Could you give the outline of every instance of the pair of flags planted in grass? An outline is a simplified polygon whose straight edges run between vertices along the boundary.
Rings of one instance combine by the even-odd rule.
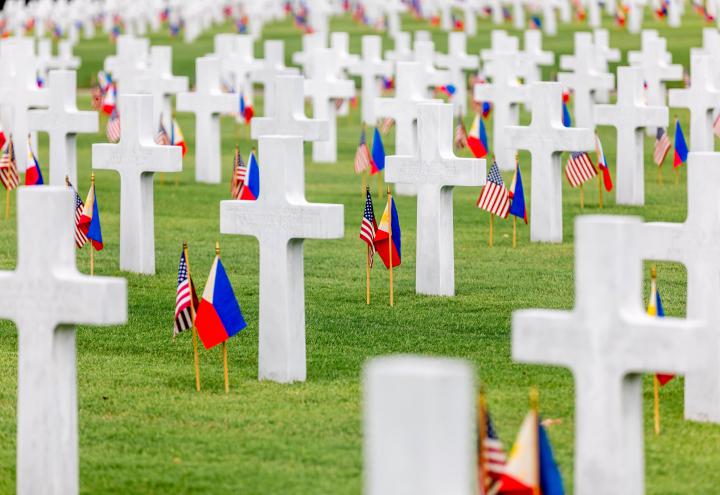
[[[483,158],[487,156],[489,151],[488,141],[486,128],[484,120],[490,112],[491,108],[490,104],[486,102],[482,104],[482,116],[476,113],[469,134],[465,129],[461,114],[458,117],[458,121],[456,126],[454,143],[455,149],[460,149],[468,147],[476,158]]]
[[[384,145],[382,141],[380,130],[376,127],[373,135],[372,152],[368,146],[365,129],[363,126],[359,143],[356,152],[354,162],[354,169],[356,174],[360,174],[369,169],[371,175],[375,175],[385,169],[385,154]]]
[[[89,240],[96,251],[102,250],[104,246],[103,242],[99,211],[98,202],[96,197],[94,177],[91,181],[91,186],[84,204],[74,186],[70,182],[66,177],[66,183],[73,191],[75,198],[75,236],[76,248],[81,249]]]
[[[180,258],[178,277],[175,312],[174,335],[186,330],[191,329],[194,325],[205,348],[208,349],[224,342],[238,333],[247,326],[230,282],[219,255],[216,255],[208,277],[202,297],[199,301],[189,271],[185,248]]]
[[[515,174],[509,191],[505,186],[496,161],[493,160],[493,164],[487,177],[486,184],[484,185],[477,203],[478,208],[485,210],[492,214],[505,219],[509,214],[521,218],[527,223],[528,221],[522,180],[519,163],[516,163]]]
[[[248,164],[246,165],[239,151],[239,147],[236,145],[233,161],[233,167],[231,177],[231,199],[254,201],[258,199],[260,192],[260,181],[258,164],[254,149],[251,153]]]
[[[565,169],[565,175],[572,188],[576,188],[598,175],[598,171],[587,152],[572,152],[569,157]],[[612,190],[613,184],[608,165],[604,153],[601,141],[596,132],[595,139],[595,150],[599,168],[602,174],[604,187],[608,192]]]
[[[399,218],[393,196],[389,195],[388,201],[378,226],[376,220],[370,190],[366,188],[366,200],[359,237],[368,245],[368,259],[371,267],[376,252],[380,257],[387,268],[396,267],[401,264],[401,232]]]
[[[673,167],[676,168],[687,162],[689,151],[683,130],[678,119],[676,119],[675,126],[675,137],[673,163]],[[659,126],[657,131],[653,157],[657,166],[661,167],[672,146],[667,131]],[[720,136],[720,117],[714,122],[713,129],[715,134]]]
[[[658,317],[664,317],[665,315],[659,290],[657,287],[657,282],[654,267],[651,279],[651,286],[649,300],[647,310],[647,315]],[[661,386],[664,385],[674,378],[674,375],[664,374],[655,374]]]
[[[486,407],[482,406],[482,410],[478,417],[479,425],[478,457],[482,483],[479,488],[480,494],[509,495],[565,495],[561,475],[554,458],[550,441],[536,409],[532,409],[524,419],[509,456],[506,456],[503,446],[494,428],[492,420]]]
[[[20,184],[19,174],[17,166],[14,144],[11,135],[6,138],[4,132],[0,131],[0,154],[0,181],[5,188],[9,191],[17,188]],[[27,168],[25,172],[25,176],[24,185],[29,186],[43,185],[44,181],[39,163],[32,149],[30,134],[28,135],[27,146]]]
[[[163,117],[161,113],[158,128],[155,138],[155,143],[161,145],[180,146],[182,150],[182,157],[187,153],[187,146],[182,132],[179,125],[175,119],[171,119],[169,133],[166,129],[163,123]]]

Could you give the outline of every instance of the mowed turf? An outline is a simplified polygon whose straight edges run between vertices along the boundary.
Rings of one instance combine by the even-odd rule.
[[[568,310],[574,305],[573,220],[582,213],[598,213],[596,181],[586,186],[586,209],[579,209],[579,192],[563,184],[564,244],[557,245],[530,244],[528,227],[518,224],[518,249],[511,249],[512,221],[495,220],[495,247],[487,248],[489,216],[474,206],[480,188],[458,188],[455,192],[456,297],[448,298],[417,296],[414,291],[415,198],[397,197],[403,236],[403,264],[395,273],[395,309],[388,308],[388,275],[378,262],[372,273],[372,305],[364,303],[364,252],[358,233],[363,207],[360,179],[353,174],[353,158],[360,129],[359,109],[353,108],[349,116],[338,118],[339,161],[332,165],[311,163],[306,145],[306,194],[310,201],[344,204],[346,233],[342,240],[305,242],[305,272],[308,382],[288,385],[257,382],[258,300],[258,249],[256,239],[219,234],[219,201],[228,198],[232,151],[237,141],[246,158],[252,146],[248,129],[225,117],[222,124],[223,185],[205,185],[194,183],[194,118],[190,113],[177,116],[190,146],[182,174],[155,177],[156,276],[139,276],[118,271],[119,177],[113,172],[97,172],[97,191],[106,248],[96,256],[96,274],[127,277],[129,290],[129,324],[110,328],[78,327],[78,361],[81,489],[83,493],[358,494],[362,485],[362,366],[372,356],[402,353],[457,357],[470,361],[484,385],[499,435],[509,449],[528,406],[528,389],[538,386],[543,417],[562,419],[549,432],[568,492],[573,491],[574,384],[566,369],[518,364],[511,360],[510,319],[513,310],[532,307]],[[662,436],[652,433],[652,381],[647,375],[644,389],[647,492],[652,494],[715,493],[720,482],[720,426],[683,421],[683,380],[674,380],[661,391]],[[202,393],[195,392],[190,334],[171,339],[178,258],[183,240],[189,241],[191,266],[196,283],[202,290],[219,239],[223,260],[249,325],[246,330],[229,342],[230,395],[223,394],[221,350],[201,351]],[[13,324],[3,321],[0,330],[0,494],[15,491],[17,335]],[[653,139],[646,139],[646,207],[616,207],[613,194],[606,195],[603,213],[638,215],[648,220],[682,221],[687,214],[685,168],[676,187],[668,157],[663,188],[656,181],[656,168],[651,162]],[[688,67],[689,47],[701,45],[702,20],[690,12],[680,29],[671,30],[653,21],[646,23],[667,38],[674,60]],[[152,35],[152,43],[174,45],[174,72],[194,77],[194,58],[211,51],[214,32],[232,30],[229,25],[186,45],[163,34]],[[684,316],[686,300],[685,270],[681,265],[660,263],[659,285],[668,315]],[[76,51],[83,61],[78,83],[85,87],[114,47],[103,37],[81,42]],[[15,194],[12,219],[0,224],[0,269],[12,270],[16,263]],[[105,142],[103,117],[99,135],[79,137],[80,194],[84,197],[89,186],[91,142]],[[285,39],[287,56],[300,46],[300,33],[288,21],[267,26],[263,37]],[[583,25],[560,26],[559,36],[543,40],[558,55],[572,52],[572,32]],[[639,48],[639,37],[626,34],[605,18],[613,46],[626,50]],[[360,35],[371,32],[342,17],[331,22],[333,29],[350,31],[352,50],[359,53]],[[467,44],[473,54],[489,44],[491,24],[481,20],[480,33]],[[614,175],[615,129],[602,127],[599,131]],[[527,154],[520,155],[528,202],[532,172]],[[47,177],[47,138],[41,134],[40,159]],[[78,267],[88,272],[88,248],[78,253]],[[446,34],[432,30],[439,51],[446,49]],[[373,177],[376,215],[385,207]],[[428,29],[426,24],[406,18],[405,29]],[[393,132],[385,141],[389,155],[395,146]],[[90,106],[86,91],[79,99],[83,109]],[[688,113],[677,111],[687,131]]]

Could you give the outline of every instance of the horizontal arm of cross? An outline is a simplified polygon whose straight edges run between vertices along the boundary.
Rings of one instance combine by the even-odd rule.
[[[131,148],[125,148],[120,144],[97,143],[92,145],[92,168],[99,170],[114,170],[120,173],[134,171],[138,173],[153,172],[178,172],[182,170],[182,149],[178,146],[166,146],[153,144],[138,146]]]
[[[67,313],[64,321],[59,322],[65,324],[106,325],[123,324],[127,322],[127,281],[121,278],[109,277],[89,276],[76,273],[65,278],[63,292],[72,296],[66,301]]]
[[[577,362],[582,362],[584,355],[583,351],[588,345],[587,341],[589,336],[585,334],[577,327],[577,323],[573,318],[573,313],[554,310],[541,310],[533,309],[512,312],[512,356],[515,361],[570,367]]]
[[[481,186],[485,184],[486,176],[485,160],[481,160],[473,158],[444,157],[435,159],[432,163],[422,163],[419,157],[396,155],[386,157],[385,181],[393,183],[437,184],[443,186]]]
[[[513,147],[517,149],[533,151],[537,149],[543,149],[549,152],[578,151],[593,151],[595,145],[593,132],[589,129],[581,128],[565,128],[560,125],[549,129],[541,130],[537,130],[532,126],[528,127],[524,126],[506,126],[505,131]]]
[[[654,126],[660,127],[665,125],[668,121],[669,112],[667,107],[651,107],[643,105],[638,105],[634,107],[620,107],[617,105],[600,104],[594,106],[594,117],[597,124],[614,126],[618,128],[625,128],[630,127],[635,129]],[[622,110],[627,108],[627,112]]]
[[[660,222],[646,223],[641,225],[641,233],[639,237],[643,239],[643,242],[639,244],[639,253],[643,259],[652,260],[664,260],[682,262],[687,261],[689,255],[692,251],[692,247],[694,240],[689,235],[689,231],[683,224]]]

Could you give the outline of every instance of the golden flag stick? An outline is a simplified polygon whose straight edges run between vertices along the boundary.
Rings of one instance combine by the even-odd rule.
[[[584,189],[583,184],[580,184],[579,189],[580,187],[580,208],[583,209],[584,209]]]
[[[530,401],[531,409],[533,413],[535,426],[533,430],[536,436],[535,441],[535,445],[539,445],[539,394],[537,389],[534,385],[530,390]],[[536,479],[540,481],[540,456],[537,456],[537,462],[535,466],[536,474]],[[540,495],[539,483],[533,487],[533,495]]]
[[[370,279],[370,263],[371,255],[369,246],[366,246],[366,304],[369,305],[371,300]]]
[[[192,324],[191,328],[194,358],[195,379],[196,389],[197,392],[201,391],[200,378],[198,343],[197,331],[195,325],[195,319],[196,315],[195,311],[193,295],[194,291],[194,285],[192,281],[190,267],[187,242],[183,242],[183,250],[185,258],[187,272],[191,293],[191,320]]]
[[[489,247],[493,247],[493,232],[494,220],[494,216],[491,212],[490,217],[489,237],[489,241],[488,243]]]
[[[659,397],[659,388],[660,384],[657,375],[653,375],[653,399],[654,405],[653,409],[654,413],[654,432],[657,437],[660,433],[660,420]]]
[[[388,246],[389,258],[389,276],[390,292],[389,296],[390,306],[394,308],[394,296],[393,273],[393,259],[392,252],[393,254],[392,232],[393,228],[392,207],[392,196],[390,188],[388,186],[387,192],[390,218],[389,233],[389,242]]]
[[[227,346],[227,341],[224,341],[222,345],[223,359],[224,383],[224,388],[227,395],[229,392],[229,374],[228,369]],[[220,250],[219,243],[220,242],[216,241],[216,247],[215,249],[217,257],[220,257]]]
[[[10,216],[10,189],[6,189],[6,193],[5,212],[5,220],[9,220]]]
[[[517,218],[514,214],[513,217],[513,230],[512,247],[516,249],[517,244],[516,240],[517,226]]]

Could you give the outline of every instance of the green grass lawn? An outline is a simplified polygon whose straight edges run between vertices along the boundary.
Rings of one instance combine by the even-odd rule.
[[[415,198],[396,198],[403,232],[403,264],[395,273],[395,309],[387,307],[388,276],[380,264],[372,272],[373,303],[364,305],[364,248],[357,236],[364,204],[359,180],[353,173],[353,158],[360,129],[359,108],[338,121],[339,157],[337,165],[313,164],[306,145],[306,190],[309,201],[345,204],[345,239],[305,242],[308,382],[284,385],[257,382],[258,248],[254,238],[219,235],[219,201],[228,197],[228,182],[215,186],[194,183],[194,117],[188,113],[177,115],[190,146],[178,184],[172,174],[155,180],[155,222],[157,275],[148,278],[118,271],[119,179],[116,173],[97,172],[97,188],[106,248],[95,257],[97,274],[127,277],[129,288],[129,324],[111,328],[78,327],[78,359],[81,487],[83,493],[358,494],[362,485],[361,369],[369,357],[401,352],[456,357],[471,361],[484,385],[499,434],[509,449],[528,407],[528,390],[533,384],[539,387],[542,415],[563,420],[549,431],[568,491],[572,492],[574,383],[567,369],[515,364],[510,357],[510,316],[514,310],[531,307],[569,309],[573,306],[573,219],[581,213],[597,213],[595,184],[587,189],[585,211],[579,208],[579,192],[563,184],[564,244],[556,245],[529,244],[529,228],[519,225],[519,247],[511,249],[511,221],[495,221],[496,246],[487,248],[489,216],[474,206],[480,188],[458,188],[455,193],[456,298],[419,297],[414,291]],[[652,435],[652,380],[645,378],[647,492],[652,494],[715,493],[720,482],[720,427],[683,421],[683,380],[674,380],[662,390],[663,434]],[[214,242],[220,239],[224,262],[248,322],[248,328],[229,342],[231,394],[223,394],[220,348],[201,352],[202,393],[195,393],[190,334],[171,340],[177,265],[183,239],[190,242],[190,258],[196,282],[202,289],[214,254]],[[15,491],[17,335],[11,322],[0,324],[0,494]],[[607,195],[605,213],[639,215],[648,220],[682,221],[686,214],[685,169],[677,187],[666,162],[664,188],[656,183],[656,168],[651,162],[652,139],[646,140],[646,207],[620,207]],[[701,45],[702,20],[689,13],[682,29],[671,30],[651,21],[646,26],[660,29],[676,61],[688,67],[689,47]],[[685,269],[678,264],[659,264],[659,283],[668,315],[685,315]],[[188,46],[163,34],[152,35],[152,43],[174,45],[174,72],[194,77],[194,58],[212,50],[212,32]],[[85,87],[113,47],[105,37],[81,42],[76,51],[83,61],[78,83]],[[229,179],[232,151],[238,141],[245,157],[252,146],[248,129],[224,118],[222,129],[224,179]],[[12,270],[16,262],[16,219],[0,223],[0,269]],[[83,197],[89,185],[91,142],[105,142],[104,133],[79,138],[80,191]],[[300,34],[288,21],[267,26],[263,37],[286,39],[286,56],[300,47]],[[560,26],[559,36],[543,41],[556,55],[572,52],[572,32],[581,25]],[[614,48],[638,49],[640,39],[617,29],[606,19]],[[370,32],[344,18],[333,21],[333,29],[350,31],[352,51],[359,52],[360,35]],[[614,174],[615,130],[601,127],[599,131]],[[491,26],[483,20],[478,36],[469,41],[469,52],[488,46]],[[528,201],[532,174],[527,154],[520,155]],[[88,249],[77,254],[80,270],[89,271]],[[432,31],[439,50],[446,48],[446,35]],[[39,156],[47,164],[47,139],[42,135]],[[406,29],[428,29],[426,25],[407,19]],[[380,214],[385,202],[376,196],[376,214]],[[394,135],[386,140],[387,151],[392,154]],[[687,133],[687,113],[678,111]],[[79,101],[88,109],[87,93]]]

